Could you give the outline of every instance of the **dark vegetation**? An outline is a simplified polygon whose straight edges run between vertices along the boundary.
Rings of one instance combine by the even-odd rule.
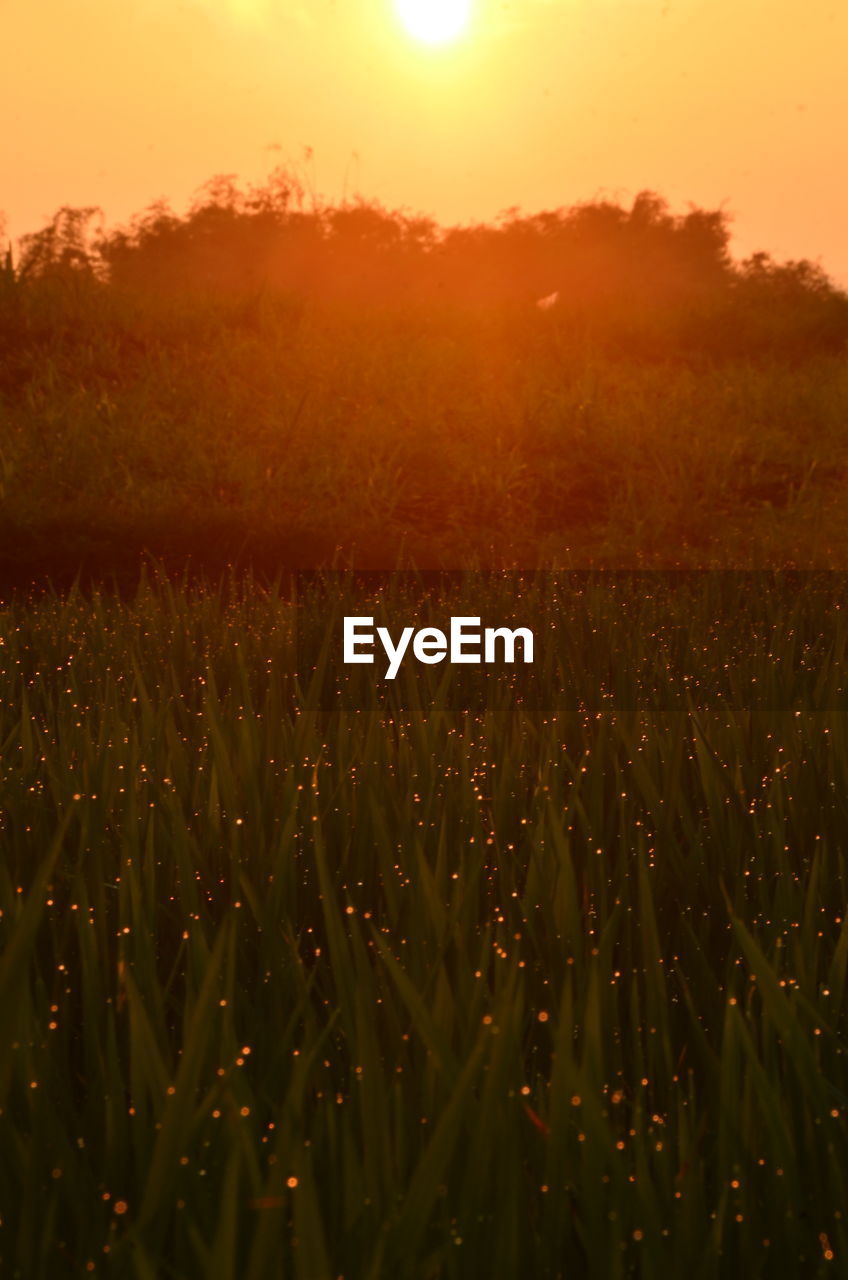
[[[99,231],[96,212],[65,210],[6,261],[0,289],[0,1273],[23,1280],[85,1275],[172,1280],[463,1280],[467,1278],[783,1280],[841,1274],[848,1249],[848,1010],[846,618],[841,574],[433,575],[389,575],[363,600],[363,574],[287,575],[290,565],[848,565],[848,299],[810,264],[730,260],[726,217],[697,210],[677,217],[653,196],[454,230],[369,205],[310,209],[283,177],[258,191],[214,183],[183,218],[157,206],[124,230]],[[423,667],[393,689],[360,685],[356,705],[333,696],[341,616],[364,611],[422,625],[459,613],[534,626],[539,639],[532,683],[493,674],[470,700],[444,668]],[[219,580],[144,571],[148,551],[165,565],[246,568]],[[63,586],[79,570],[127,575],[121,591]],[[53,579],[44,591],[6,591],[38,574]]]
[[[424,564],[848,564],[848,533],[841,514],[848,442],[848,299],[810,262],[776,263],[762,253],[740,263],[731,259],[727,215],[695,209],[674,215],[657,196],[642,192],[628,209],[605,200],[529,217],[512,211],[492,225],[440,229],[432,221],[368,204],[310,205],[294,179],[280,174],[264,187],[242,190],[227,178],[210,182],[184,217],[158,204],[124,228],[103,230],[96,210],[62,209],[43,230],[25,238],[0,277],[0,507],[4,573],[136,564],[144,548],[177,563],[190,554],[223,563],[238,556],[273,566],[350,561],[383,567],[399,559]],[[548,311],[535,304],[555,292],[559,298]]]
[[[346,303],[362,309],[450,305],[467,310],[528,305],[559,290],[558,312],[585,337],[616,355],[791,356],[844,349],[848,337],[848,300],[817,266],[806,261],[777,264],[762,252],[737,265],[729,253],[729,219],[723,212],[694,209],[676,216],[658,195],[643,191],[628,208],[605,200],[528,216],[512,209],[495,224],[442,229],[430,219],[362,202],[307,208],[297,181],[282,173],[264,187],[241,190],[232,178],[212,179],[184,217],[158,202],[124,229],[98,230],[98,209],[62,209],[43,230],[23,238],[16,276],[22,284],[35,280],[100,281],[115,295],[162,303],[218,299],[257,304],[264,295],[299,308],[311,302]]]
[[[147,581],[131,598],[77,592],[16,600],[0,614],[0,1273],[16,1280],[94,1275],[122,1280],[468,1280],[658,1280],[811,1280],[844,1274],[848,1245],[848,917],[846,676],[848,618],[838,574],[819,584],[715,574],[460,579],[427,597],[412,615],[422,624],[463,612],[501,618],[515,608],[538,631],[540,699],[528,707],[501,668],[476,711],[464,713],[443,668],[420,668],[396,689],[372,689],[355,710],[327,709],[327,650],[291,654],[300,609],[338,635],[342,614],[376,608],[343,576],[293,600],[245,579],[213,590]],[[380,598],[395,622],[412,612],[397,574]]]

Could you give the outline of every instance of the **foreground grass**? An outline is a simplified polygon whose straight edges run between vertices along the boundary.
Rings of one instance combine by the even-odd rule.
[[[297,610],[332,627],[354,595],[350,581],[334,581],[330,600],[237,584],[210,589],[144,583],[130,600],[71,594],[10,603],[0,614],[2,793],[0,887],[0,1269],[9,1276],[343,1277],[588,1276],[798,1277],[834,1274],[848,1256],[846,801],[848,742],[843,675],[848,628],[840,584],[717,576],[689,579],[478,580],[432,592],[418,615],[470,611],[498,621],[516,606],[543,636],[533,695],[494,676],[470,712],[436,667],[389,698],[336,707],[326,690],[329,656],[292,641]],[[408,599],[390,585],[382,602],[400,621]]]

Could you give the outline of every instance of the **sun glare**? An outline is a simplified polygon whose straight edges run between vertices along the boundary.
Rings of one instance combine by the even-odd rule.
[[[432,45],[446,44],[458,38],[468,26],[471,9],[471,0],[395,0],[398,15],[403,25],[410,35],[421,42]]]

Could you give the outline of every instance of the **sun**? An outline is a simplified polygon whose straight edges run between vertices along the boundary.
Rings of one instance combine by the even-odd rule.
[[[401,22],[411,36],[424,43],[432,45],[446,44],[458,38],[468,26],[471,13],[472,0],[395,0],[397,12]]]

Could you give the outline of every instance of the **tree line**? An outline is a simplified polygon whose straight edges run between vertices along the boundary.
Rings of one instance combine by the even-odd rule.
[[[643,190],[628,205],[604,198],[534,214],[509,209],[494,222],[443,228],[430,218],[359,199],[332,205],[309,198],[295,176],[279,170],[264,184],[242,186],[231,175],[214,178],[201,189],[184,215],[158,202],[121,227],[106,228],[98,208],[61,208],[43,229],[21,238],[16,255],[6,254],[3,274],[5,300],[26,290],[65,289],[163,302],[175,299],[283,299],[302,307],[312,303],[370,307],[533,308],[539,299],[557,295],[543,322],[582,333],[586,338],[635,353],[686,348],[722,355],[845,349],[848,338],[848,297],[817,264],[802,260],[779,263],[763,252],[737,262],[730,251],[730,219],[725,211],[694,208],[676,214],[658,194]]]

